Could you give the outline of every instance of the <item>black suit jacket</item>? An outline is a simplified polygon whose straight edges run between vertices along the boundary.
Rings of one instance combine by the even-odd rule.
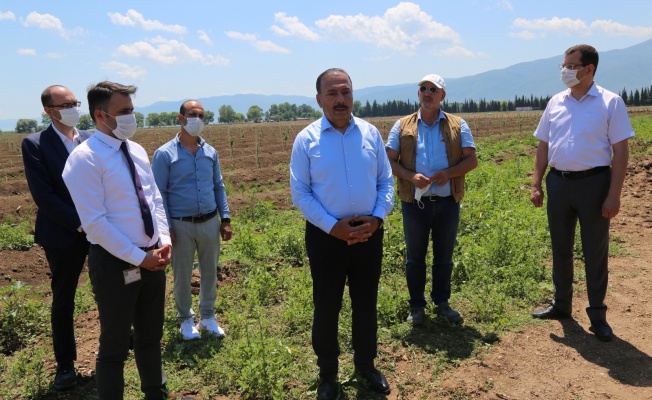
[[[35,241],[44,247],[63,248],[70,247],[78,238],[86,235],[77,231],[81,223],[68,190],[62,178],[62,173],[69,154],[65,146],[51,125],[47,129],[27,136],[22,142],[22,154],[26,178],[33,198],[38,208],[35,226]],[[79,130],[80,140],[83,141],[90,137],[90,132]]]

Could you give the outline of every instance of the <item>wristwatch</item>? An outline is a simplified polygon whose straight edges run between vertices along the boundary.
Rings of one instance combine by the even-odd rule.
[[[221,223],[229,223],[231,222],[230,218],[222,218],[221,221]]]
[[[379,223],[378,230],[382,229],[384,226],[384,220],[381,218],[377,216],[373,216],[378,220]]]

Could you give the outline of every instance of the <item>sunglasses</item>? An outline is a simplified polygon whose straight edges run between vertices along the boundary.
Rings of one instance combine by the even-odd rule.
[[[432,94],[433,94],[437,93],[438,89],[437,87],[433,86],[431,87],[421,86],[419,90],[420,90],[420,92],[424,93],[427,91],[428,91]]]

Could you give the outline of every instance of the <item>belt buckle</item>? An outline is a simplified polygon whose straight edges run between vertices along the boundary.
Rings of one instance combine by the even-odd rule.
[[[560,171],[561,173],[562,178],[567,179],[569,179],[571,172],[567,171]]]
[[[439,196],[432,194],[430,195],[428,195],[428,200],[432,202],[437,201]]]

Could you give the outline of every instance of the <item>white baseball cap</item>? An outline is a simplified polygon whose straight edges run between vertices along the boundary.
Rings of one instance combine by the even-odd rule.
[[[418,86],[422,86],[425,82],[430,82],[440,89],[446,90],[446,84],[443,78],[440,76],[436,74],[427,74],[429,75],[424,76],[418,84]]]

